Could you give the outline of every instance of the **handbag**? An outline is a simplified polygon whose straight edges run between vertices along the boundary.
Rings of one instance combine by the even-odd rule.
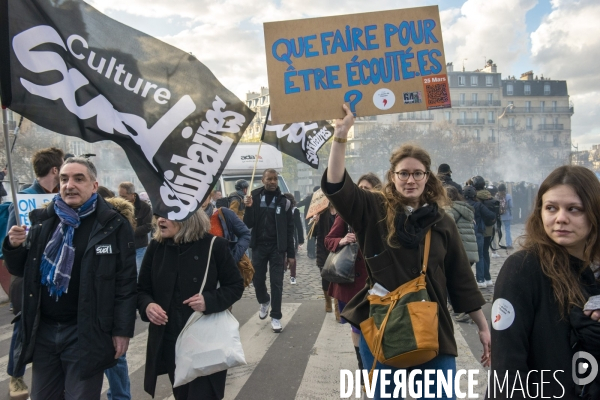
[[[422,364],[436,357],[439,351],[438,332],[438,302],[431,302],[426,290],[426,273],[431,241],[431,230],[426,234],[423,265],[420,276],[404,284],[383,296],[371,295],[367,297],[370,303],[370,317],[360,324],[361,331],[370,350],[374,357],[374,362],[369,375],[370,381],[377,362],[399,368],[405,368]]]
[[[353,283],[355,278],[355,263],[359,248],[358,243],[350,243],[336,252],[329,253],[324,266],[321,272],[321,277],[325,280],[335,283]]]
[[[245,358],[240,338],[239,323],[229,310],[206,315],[201,312],[194,312],[190,317],[178,337],[175,349],[175,362],[176,366],[173,388],[186,384],[199,377],[208,375],[234,367],[246,364]],[[211,241],[206,271],[200,290],[200,295],[205,287],[215,236]]]
[[[255,271],[251,262],[250,258],[245,254],[243,254],[240,260],[237,264],[239,270],[241,275],[244,280],[244,288],[248,287],[252,281]],[[221,218],[225,221],[225,217],[222,210],[219,207],[218,211]]]

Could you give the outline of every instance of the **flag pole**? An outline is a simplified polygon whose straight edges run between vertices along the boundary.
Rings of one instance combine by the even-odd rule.
[[[255,161],[252,174],[251,180],[249,188],[250,193],[252,191],[253,183],[255,176],[255,175],[257,164],[259,157],[262,144],[262,141],[260,141],[260,142],[257,154],[255,158]]]
[[[18,211],[17,194],[17,190],[15,181],[14,176],[11,155],[11,151],[9,142],[8,125],[8,116],[6,107],[2,104],[2,113],[4,138],[8,170],[11,186],[12,198],[14,206],[14,211],[17,225],[21,227],[21,222],[20,217]]]

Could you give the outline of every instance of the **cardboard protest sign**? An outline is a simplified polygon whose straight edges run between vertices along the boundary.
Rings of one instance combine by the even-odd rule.
[[[54,198],[56,194],[17,194],[17,209],[20,217],[21,225],[26,225],[27,229],[31,227],[31,223],[29,219],[29,213],[35,209],[44,207],[42,206],[49,202]]]
[[[306,219],[309,219],[325,210],[329,205],[329,201],[321,189],[314,192],[308,211],[306,213]]]
[[[356,116],[363,116],[446,108],[451,106],[438,6],[429,6],[407,9],[328,17],[265,23],[264,28],[272,118],[274,124],[324,120],[343,117],[342,103],[347,103]]]

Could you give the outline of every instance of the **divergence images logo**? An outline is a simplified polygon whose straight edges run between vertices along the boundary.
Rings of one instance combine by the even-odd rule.
[[[584,351],[579,351],[574,354],[572,360],[572,377],[574,382],[578,385],[586,385],[590,383],[595,379],[598,374],[598,364],[594,357],[591,354]],[[587,375],[587,377],[580,378],[580,376],[585,376],[583,375]]]

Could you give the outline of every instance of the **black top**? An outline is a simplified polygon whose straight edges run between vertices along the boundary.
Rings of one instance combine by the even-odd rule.
[[[259,217],[256,228],[257,230],[257,244],[275,243],[277,239],[276,224],[275,218],[277,199],[275,191],[265,191],[263,193],[265,197],[265,204],[263,204],[262,199],[259,207]]]
[[[95,219],[95,213],[86,218],[82,219],[79,227],[75,230],[73,240],[73,245],[75,249],[74,261],[68,288],[67,292],[63,293],[58,299],[50,296],[46,286],[42,285],[40,302],[41,310],[41,318],[50,323],[76,324],[77,320],[80,288],[80,279],[81,265],[85,251],[89,241]],[[54,230],[59,225],[60,220],[57,216],[54,225]]]
[[[494,304],[491,317],[492,323],[492,372],[503,378],[507,373],[509,382],[514,382],[518,371],[525,389],[529,381],[529,389],[532,397],[543,378],[544,396],[568,399],[574,398],[574,383],[572,377],[572,358],[574,351],[571,346],[572,331],[568,316],[561,318],[558,304],[554,296],[550,279],[543,273],[537,257],[532,253],[520,251],[507,258],[495,283]],[[595,292],[599,289],[591,270],[588,266],[580,277],[580,282],[588,293]],[[509,398],[510,394],[492,386],[489,399],[502,399]],[[576,275],[583,266],[582,261],[574,257],[570,257],[570,267]],[[512,395],[513,399],[529,398],[526,393],[515,391]],[[541,370],[552,370],[542,375]]]

